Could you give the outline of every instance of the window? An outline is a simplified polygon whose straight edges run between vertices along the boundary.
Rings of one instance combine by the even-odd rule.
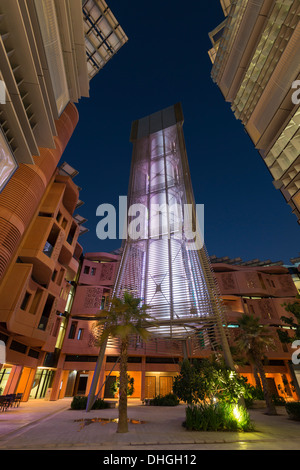
[[[26,291],[25,295],[20,308],[23,310],[26,310],[27,307],[30,299],[31,295],[30,293]]]
[[[39,212],[38,216],[41,217],[46,217],[51,218],[52,216],[52,214],[51,213],[43,212]]]
[[[81,328],[79,328],[78,331],[77,336],[77,340],[82,340],[83,338],[83,331],[85,331]]]
[[[84,269],[84,274],[89,274],[90,268],[89,266],[85,266]]]
[[[74,339],[75,337],[75,335],[77,327],[78,322],[72,322],[71,325],[68,338],[70,339]]]
[[[33,349],[29,349],[28,356],[33,358],[38,359],[39,357],[39,351],[37,351]]]
[[[50,258],[52,254],[54,246],[55,246],[59,233],[59,228],[55,225],[53,225],[44,247],[43,252],[45,254]]]
[[[49,294],[46,302],[44,308],[40,321],[38,328],[44,331],[45,331],[49,320],[50,315],[52,311],[53,306],[55,299],[55,297]]]
[[[26,353],[27,346],[24,344],[18,342],[14,340],[11,343],[10,348],[11,350],[24,354]]]
[[[91,276],[95,276],[96,272],[96,268],[91,268]]]

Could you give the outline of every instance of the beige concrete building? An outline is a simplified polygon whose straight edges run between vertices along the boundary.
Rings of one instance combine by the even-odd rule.
[[[209,33],[212,45],[209,55],[213,64],[211,76],[220,89],[226,101],[230,103],[235,117],[240,120],[273,177],[273,185],[281,192],[300,223],[300,98],[300,22],[300,0],[220,0],[225,16],[224,21]]]

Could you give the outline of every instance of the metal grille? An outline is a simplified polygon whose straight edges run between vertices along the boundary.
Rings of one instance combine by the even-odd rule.
[[[121,298],[124,291],[129,291],[151,306],[150,314],[155,318],[160,327],[152,329],[153,337],[173,341],[185,341],[190,339],[189,344],[193,355],[198,349],[218,349],[225,337],[223,310],[216,282],[205,247],[196,250],[191,247],[183,221],[185,204],[191,204],[195,215],[195,206],[182,128],[183,120],[180,104],[133,123],[132,139],[133,145],[133,154],[128,199],[128,206],[135,204],[142,204],[147,207],[146,216],[141,220],[144,226],[139,239],[133,239],[129,234],[123,245],[123,253],[113,295]],[[169,211],[170,206],[176,204],[177,212]],[[164,209],[159,212],[152,205],[157,204]],[[133,220],[128,217],[128,225]]]

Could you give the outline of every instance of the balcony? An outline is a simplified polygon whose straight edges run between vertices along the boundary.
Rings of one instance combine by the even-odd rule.
[[[48,284],[51,279],[54,268],[59,257],[65,236],[64,233],[51,217],[38,217],[35,221],[24,243],[19,256],[23,262],[32,264],[33,268],[33,276],[36,281],[43,285]]]

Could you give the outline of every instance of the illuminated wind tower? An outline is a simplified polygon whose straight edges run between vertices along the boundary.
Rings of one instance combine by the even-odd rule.
[[[206,354],[218,351],[223,354],[228,367],[234,368],[227,340],[222,307],[217,285],[203,241],[201,230],[201,214],[199,220],[194,199],[183,133],[183,115],[181,105],[177,104],[142,119],[133,122],[130,139],[133,144],[133,153],[127,203],[126,230],[123,242],[121,263],[112,295],[121,298],[126,290],[151,307],[150,313],[156,320],[158,326],[151,330],[154,340],[158,338],[163,340],[156,343],[156,352],[159,343],[166,341],[176,342],[180,344],[184,356],[199,355],[199,350],[206,350]],[[101,346],[95,369],[87,405],[87,412],[91,409],[107,344],[107,340]]]
[[[123,244],[123,252],[118,275],[115,286],[114,295],[118,297],[126,290],[143,299],[143,302],[151,306],[150,313],[156,320],[159,327],[152,330],[153,335],[168,340],[189,341],[193,349],[226,349],[227,362],[231,364],[223,322],[222,307],[217,286],[203,242],[203,236],[200,229],[203,224],[195,205],[182,127],[184,121],[181,105],[177,104],[142,119],[133,122],[130,139],[133,144],[133,153],[128,195],[128,217],[127,236]]]

